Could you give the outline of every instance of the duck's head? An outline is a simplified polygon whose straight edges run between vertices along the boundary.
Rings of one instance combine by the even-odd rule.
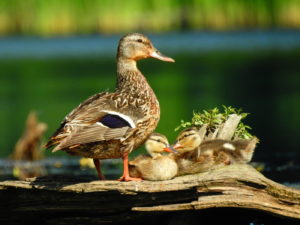
[[[158,59],[163,61],[170,62],[176,62],[171,58],[164,55],[158,51],[147,37],[141,34],[137,33],[131,33],[133,34],[124,35],[126,36],[122,37],[119,43],[118,50],[118,56],[117,54],[118,59],[124,59],[137,61],[138,60],[148,58],[150,57]]]
[[[149,137],[145,143],[145,147],[147,151],[151,156],[153,158],[154,158],[158,156],[164,151],[169,151],[164,149],[168,147],[169,147],[169,143],[167,137],[163,135],[158,133],[152,133]]]
[[[180,134],[179,134],[174,145],[172,145],[172,148],[176,150],[178,150],[178,152],[183,153],[181,152],[191,151],[198,147],[201,143],[202,140],[198,129],[194,127],[183,130]]]

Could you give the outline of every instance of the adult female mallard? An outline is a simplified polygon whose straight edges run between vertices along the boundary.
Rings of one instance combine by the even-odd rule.
[[[142,155],[138,156],[133,160],[129,162],[129,172],[132,177],[137,177],[142,178],[146,180],[167,180],[171,179],[176,176],[178,168],[175,160],[173,154],[165,155],[160,154],[165,151],[173,152],[167,148],[169,145],[167,138],[163,135],[158,133],[152,133],[145,143],[146,150],[150,155]]]
[[[160,116],[160,110],[159,103],[152,89],[141,72],[137,68],[136,61],[151,57],[164,61],[170,62],[174,62],[174,60],[160,53],[152,44],[148,38],[141,34],[135,33],[123,36],[119,43],[117,57],[117,83],[115,93],[105,92],[99,93],[89,98],[67,115],[57,130],[46,145],[47,148],[56,145],[53,151],[63,150],[69,153],[86,157],[93,158],[100,179],[103,179],[100,166],[100,159],[119,158],[123,158],[123,174],[119,180],[129,181],[132,180],[140,180],[137,178],[130,178],[128,170],[128,154],[141,145],[154,130],[158,123]]]

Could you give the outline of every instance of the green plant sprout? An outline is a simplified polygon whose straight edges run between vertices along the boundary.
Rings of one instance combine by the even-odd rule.
[[[248,130],[251,130],[251,127],[241,122],[244,119],[250,114],[248,113],[244,113],[242,109],[239,108],[239,109],[229,106],[222,105],[223,109],[223,111],[221,111],[216,107],[210,110],[204,110],[201,112],[197,112],[193,111],[193,116],[191,121],[187,121],[181,120],[181,124],[177,127],[176,126],[175,131],[176,131],[183,128],[193,127],[191,126],[199,127],[203,126],[205,123],[207,126],[207,131],[212,132],[216,129],[229,118],[230,115],[235,114],[241,116],[241,120],[238,125],[233,136],[233,138],[249,139],[253,137],[254,136],[250,134]]]

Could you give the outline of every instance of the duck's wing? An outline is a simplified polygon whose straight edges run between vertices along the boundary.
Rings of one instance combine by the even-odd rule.
[[[53,150],[53,152],[69,147],[76,145],[102,141],[106,140],[119,139],[124,138],[129,131],[132,130],[130,127],[126,126],[118,128],[112,128],[104,126],[98,123],[96,123],[91,125],[77,128],[68,136],[61,141]]]
[[[82,103],[68,114],[63,120],[58,128],[51,136],[45,146],[46,148],[50,148],[52,146],[57,144],[63,139],[70,133],[72,129],[72,125],[69,124],[86,124],[86,120],[87,122],[89,118],[89,116],[85,114],[89,113],[91,115],[94,113],[90,111],[92,110],[96,110],[97,106],[99,103],[98,99],[102,98],[106,98],[110,93],[106,92],[102,92],[94,95],[89,98]]]
[[[115,139],[120,139],[124,138],[135,129],[135,125],[133,121],[128,118],[127,116],[120,113],[116,114],[117,112],[103,110],[99,112],[97,120],[90,124],[72,124],[72,121],[66,124],[65,127],[71,131],[63,133],[64,137],[60,139],[58,144],[53,151],[55,151],[76,145]],[[59,137],[58,134],[54,139]]]
[[[55,151],[75,145],[115,139],[122,139],[132,130],[136,127],[135,120],[131,117],[122,113],[118,112],[111,102],[111,98],[113,97],[113,93],[102,93],[93,96],[80,105],[69,114],[61,124],[58,130],[54,134],[46,145],[46,148],[57,144],[56,148],[52,151]]]

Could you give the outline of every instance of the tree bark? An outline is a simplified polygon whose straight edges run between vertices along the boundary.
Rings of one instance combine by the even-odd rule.
[[[67,224],[66,219],[72,224],[80,218],[90,218],[96,223],[115,222],[127,220],[140,217],[150,212],[170,212],[186,210],[200,210],[208,208],[225,207],[234,207],[252,209],[290,218],[300,219],[300,190],[289,188],[268,179],[258,172],[252,166],[243,164],[244,165],[233,165],[221,167],[204,173],[183,176],[167,181],[152,181],[130,182],[106,181],[86,181],[79,179],[60,177],[45,177],[28,179],[24,181],[8,181],[0,182],[0,194],[1,198],[0,209],[0,221],[9,222],[13,221],[18,222],[16,215],[22,218],[26,218],[33,213],[40,222],[46,222],[50,224],[60,224],[60,220]]]

